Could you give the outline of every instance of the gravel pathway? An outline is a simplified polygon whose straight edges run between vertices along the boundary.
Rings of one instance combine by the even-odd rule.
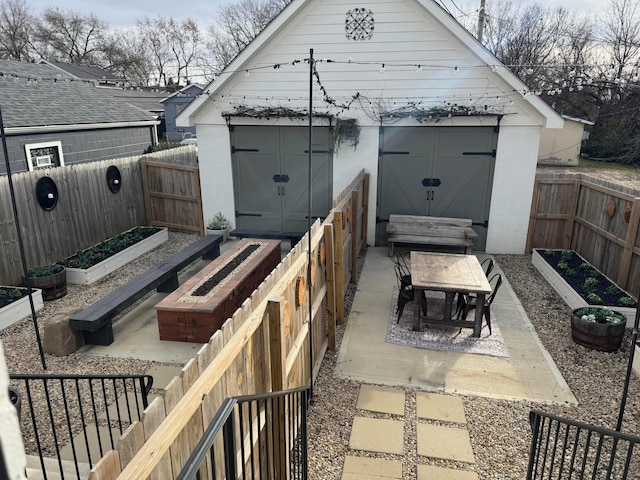
[[[616,424],[628,359],[631,334],[627,331],[621,350],[613,353],[591,351],[572,342],[568,317],[570,309],[531,265],[530,255],[497,255],[496,259],[523,305],[539,336],[578,400],[579,406],[545,405],[462,396],[476,462],[473,466],[431,460],[417,455],[414,430],[410,428],[405,429],[406,446],[403,456],[403,479],[415,478],[418,463],[476,470],[481,479],[524,479],[531,435],[528,420],[529,409],[534,408],[612,429]],[[340,480],[345,455],[362,455],[347,448],[354,415],[367,415],[355,409],[360,383],[333,377],[337,354],[328,350],[314,385],[314,397],[309,416],[309,440],[310,480]],[[85,307],[197,239],[196,235],[170,232],[169,241],[90,287],[69,285],[67,297],[45,304],[45,308],[37,314],[41,325],[50,316],[62,310]],[[49,373],[143,373],[158,363],[129,359],[98,357],[81,353],[75,353],[66,357],[46,356]],[[43,373],[31,321],[26,319],[0,332],[8,368],[11,373]],[[622,431],[640,435],[640,379],[632,375]],[[406,388],[406,425],[415,425],[415,389]],[[345,302],[349,311],[356,287],[351,286]],[[337,334],[339,343],[344,333],[344,326],[339,326]]]

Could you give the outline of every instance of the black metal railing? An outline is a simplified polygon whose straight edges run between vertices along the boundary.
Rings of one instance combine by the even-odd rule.
[[[86,478],[86,474],[81,474],[81,465],[90,468],[108,451],[115,448],[119,437],[130,424],[140,419],[144,410],[148,405],[148,396],[154,379],[148,375],[32,375],[10,374],[10,387],[21,397],[22,409],[20,421],[26,454],[38,455],[43,478],[47,480],[47,470],[56,478]]]
[[[308,476],[307,449],[307,408],[310,388],[299,389],[260,395],[230,398],[224,401],[179,475],[177,480],[204,479],[223,479],[266,480],[277,479],[306,480]]]
[[[640,471],[640,437],[590,425],[534,410],[530,414],[530,420],[533,433],[529,461],[527,480],[564,479],[590,479],[594,480],[605,479],[626,480],[637,479]]]

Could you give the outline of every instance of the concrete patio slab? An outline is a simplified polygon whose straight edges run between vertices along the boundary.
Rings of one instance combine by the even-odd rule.
[[[373,458],[346,456],[343,471],[342,480],[377,480],[398,479],[402,479],[402,465],[401,461]]]
[[[386,343],[385,338],[390,313],[392,291],[396,283],[392,260],[388,257],[386,247],[369,247],[336,364],[335,374],[340,377],[372,384],[385,385],[412,386],[426,391],[452,393],[510,400],[528,400],[540,403],[577,404],[576,400],[552,359],[543,346],[517,297],[506,278],[492,305],[492,311],[499,325],[509,353],[509,358],[503,358],[446,351],[436,351]],[[497,263],[494,272],[502,273]],[[478,254],[479,260],[483,260],[487,255]]]
[[[416,392],[416,408],[418,418],[427,419],[466,424],[466,420],[464,410],[462,399],[454,396],[428,393],[422,392]]]
[[[430,424],[419,423],[417,426],[417,449],[419,455],[427,457],[444,459],[471,463],[475,462],[468,431],[465,429],[441,426]]]
[[[405,406],[405,395],[404,391],[387,387],[382,387],[364,384],[361,385],[356,408],[375,412],[386,413],[396,415],[403,415]]]
[[[353,449],[384,453],[397,454],[402,454],[404,445],[403,436],[403,431],[404,423],[400,421],[384,419],[378,419],[362,417],[355,417],[353,423],[349,443],[349,447]]]

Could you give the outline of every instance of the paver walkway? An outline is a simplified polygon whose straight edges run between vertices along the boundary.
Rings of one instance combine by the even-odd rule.
[[[441,459],[462,462],[471,466],[475,461],[468,432],[462,401],[459,397],[435,393],[417,392],[415,399],[407,399],[404,391],[400,389],[361,384],[357,405],[360,414],[354,418],[349,443],[352,452],[346,456],[341,480],[388,479],[401,479],[403,470],[411,472],[413,477],[419,480],[478,480],[478,475],[470,469],[453,469],[429,465],[430,459]],[[409,464],[405,445],[417,445],[418,465]],[[407,411],[414,408],[415,412]]]

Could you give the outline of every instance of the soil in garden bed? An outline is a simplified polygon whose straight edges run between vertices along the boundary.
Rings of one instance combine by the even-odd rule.
[[[28,295],[28,291],[26,288],[6,287],[0,287],[0,308],[4,307]]]
[[[78,252],[74,255],[65,259],[59,263],[67,267],[83,269],[87,269],[143,240],[160,231],[161,227],[136,227],[132,229],[92,247]]]
[[[612,307],[628,307],[632,308],[636,306],[636,302],[606,277],[572,250],[541,250],[537,251],[571,287],[590,305],[604,305]],[[600,300],[594,298],[595,294]],[[630,299],[625,301],[621,298]]]

